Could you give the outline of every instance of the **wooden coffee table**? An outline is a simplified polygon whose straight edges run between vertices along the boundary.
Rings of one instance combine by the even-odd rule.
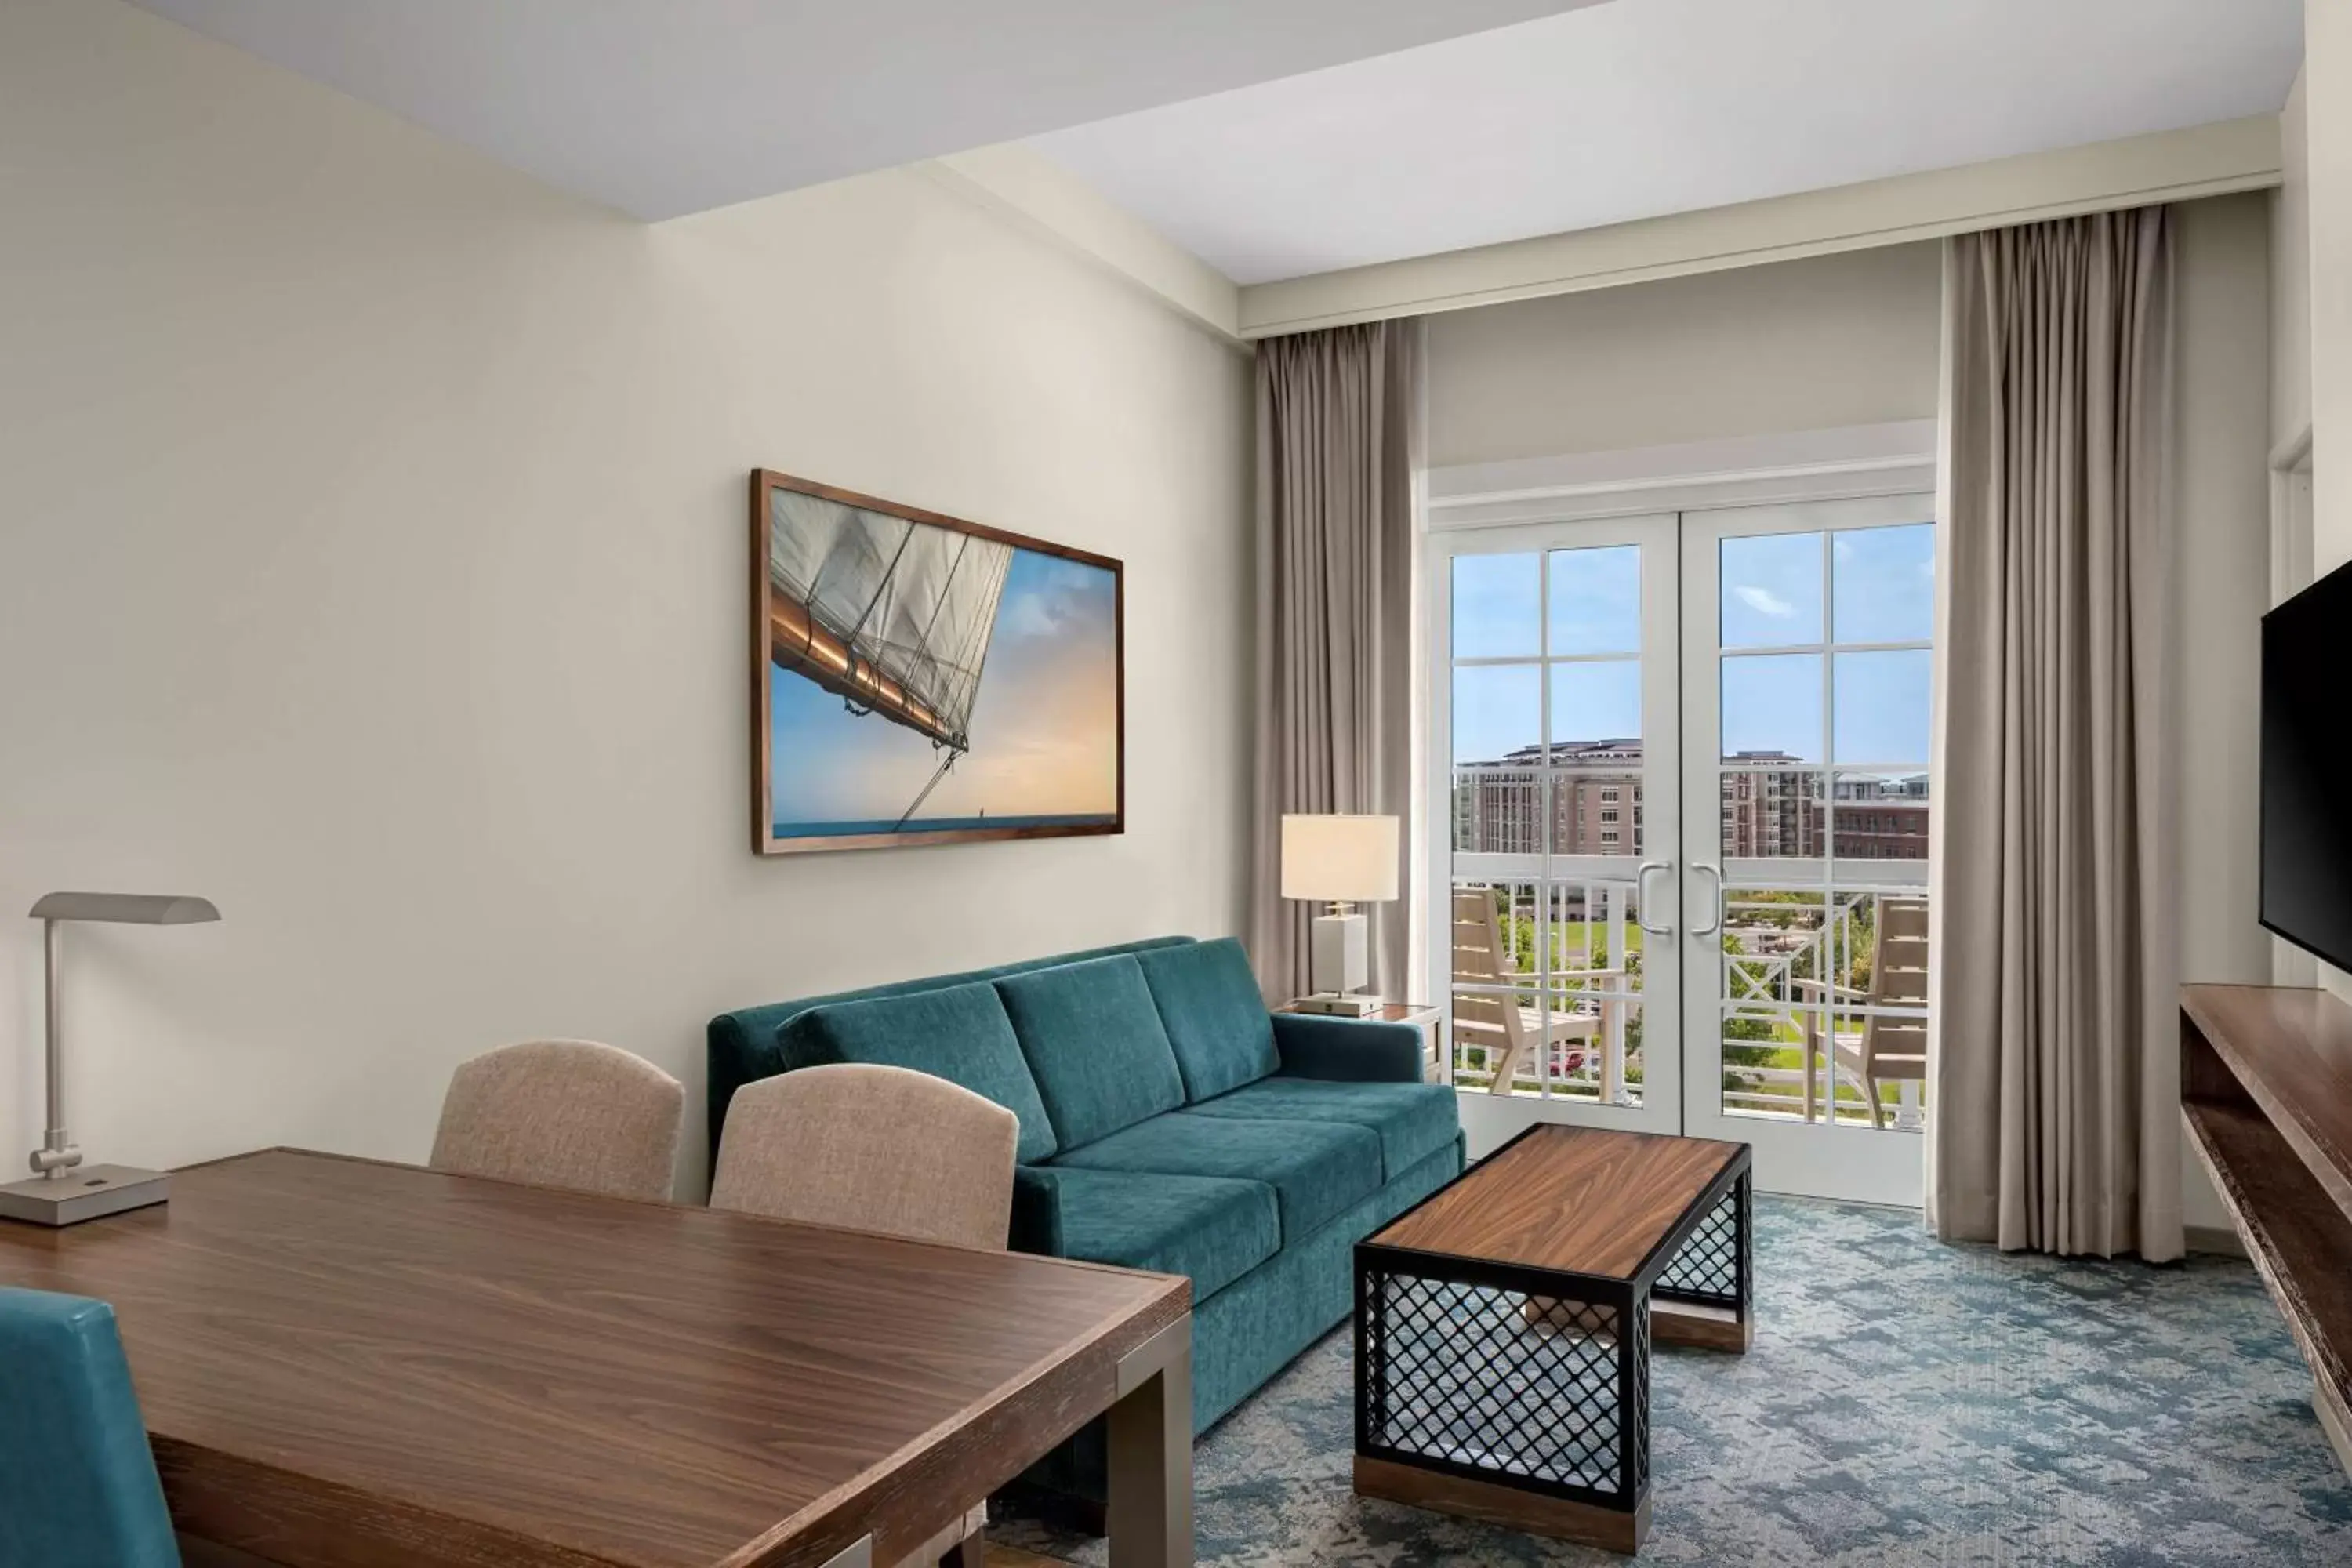
[[[1752,1343],[1751,1152],[1748,1144],[1545,1124],[1529,1130],[1356,1247],[1356,1490],[1360,1494],[1476,1518],[1633,1553],[1650,1520],[1650,1350],[1653,1341],[1743,1352]]]

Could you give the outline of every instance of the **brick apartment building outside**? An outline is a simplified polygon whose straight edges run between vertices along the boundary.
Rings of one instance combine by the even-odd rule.
[[[1461,852],[1638,857],[1643,851],[1642,743],[1636,738],[1554,744],[1547,760],[1543,746],[1522,747],[1495,761],[1457,765],[1452,804],[1454,847]],[[1928,853],[1927,778],[1843,777],[1835,784],[1835,812],[1824,811],[1822,773],[1783,752],[1746,752],[1727,758],[1721,789],[1724,856],[1730,858],[1818,858],[1833,822],[1840,858],[1925,860]],[[1543,785],[1548,764],[1553,784],[1548,814]]]

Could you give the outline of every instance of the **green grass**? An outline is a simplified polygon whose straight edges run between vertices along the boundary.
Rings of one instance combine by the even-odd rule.
[[[1550,932],[1556,969],[1607,968],[1609,958],[1609,932],[1606,921],[1561,921],[1553,923]],[[1625,947],[1629,955],[1642,952],[1643,934],[1637,924],[1629,920],[1625,925]]]
[[[1590,947],[1597,959],[1606,959],[1609,936],[1607,921],[1562,921],[1554,923],[1552,929],[1555,945],[1571,953]],[[1644,934],[1640,926],[1629,918],[1624,926],[1626,948],[1630,953],[1643,951]]]

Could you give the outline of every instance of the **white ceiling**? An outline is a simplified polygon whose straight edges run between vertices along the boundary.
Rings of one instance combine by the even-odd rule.
[[[136,0],[146,8],[384,108],[553,184],[654,220],[942,153],[959,152],[1559,12],[1591,0]]]
[[[1262,281],[2274,111],[2282,106],[2301,57],[2301,0],[1616,0],[1612,3],[1038,137],[1032,144],[1241,284]]]

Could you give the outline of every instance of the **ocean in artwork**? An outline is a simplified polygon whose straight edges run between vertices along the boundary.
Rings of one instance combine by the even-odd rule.
[[[921,831],[1029,830],[1037,828],[1108,826],[1118,820],[1115,814],[1022,816],[1018,816],[921,817],[914,820]],[[876,818],[864,820],[774,823],[774,832],[777,837],[824,835],[848,837],[904,831],[907,825],[894,818]]]

